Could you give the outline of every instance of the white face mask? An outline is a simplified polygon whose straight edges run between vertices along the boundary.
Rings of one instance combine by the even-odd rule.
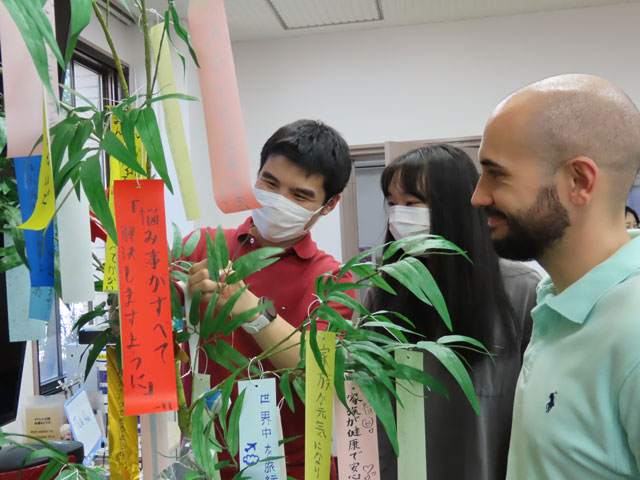
[[[324,205],[315,211],[310,211],[294,202],[279,194],[256,188],[252,189],[257,199],[263,207],[252,211],[253,222],[261,236],[266,240],[271,242],[278,243],[286,242],[304,236],[309,229],[305,228],[313,216],[324,208]]]
[[[388,212],[389,220],[389,229],[395,240],[399,240],[406,237],[419,234],[426,234],[430,233],[430,210],[426,207],[412,207],[395,205],[390,207]]]

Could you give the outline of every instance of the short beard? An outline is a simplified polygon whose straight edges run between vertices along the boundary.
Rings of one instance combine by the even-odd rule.
[[[541,189],[534,204],[522,214],[511,216],[499,211],[488,208],[487,214],[500,215],[507,220],[508,231],[504,238],[492,241],[499,256],[509,259],[523,261],[540,259],[545,252],[562,238],[566,229],[570,224],[568,213],[559,200],[556,186],[548,186]]]

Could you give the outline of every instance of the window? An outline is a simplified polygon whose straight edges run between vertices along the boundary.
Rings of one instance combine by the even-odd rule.
[[[95,301],[75,304],[66,304],[57,298],[45,339],[37,342],[40,394],[50,394],[59,391],[58,381],[65,379],[67,375],[67,345],[77,344],[77,339],[72,327],[82,314],[92,309],[94,304],[106,300],[107,294],[97,292]],[[65,73],[64,84],[82,95],[100,109],[114,104],[122,98],[121,90],[114,62],[111,58],[89,46],[79,42],[73,57]],[[78,108],[87,104],[81,99],[74,97],[66,90],[61,89],[61,98],[63,102]],[[103,180],[103,185],[108,185],[109,173],[108,158],[104,153],[101,159]],[[104,243],[94,245],[94,254],[104,262]],[[125,79],[128,75],[128,70],[124,68]],[[91,111],[80,114],[91,116]]]

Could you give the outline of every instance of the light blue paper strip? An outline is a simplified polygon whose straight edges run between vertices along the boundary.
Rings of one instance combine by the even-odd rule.
[[[254,480],[283,480],[278,460],[265,461],[266,458],[279,456],[278,442],[279,438],[279,430],[276,400],[275,378],[257,380],[243,381],[238,382],[238,392],[246,391],[239,421],[240,461],[240,469],[248,467],[243,473],[243,478]]]
[[[28,270],[23,264],[6,272],[6,283],[9,333],[10,341],[13,342],[44,339],[46,335],[47,322],[39,320],[29,319],[29,312],[30,283]],[[11,237],[4,235],[4,245],[8,247],[12,244]]]
[[[54,287],[31,287],[30,291],[29,310],[29,319],[48,322],[50,319],[55,297]]]

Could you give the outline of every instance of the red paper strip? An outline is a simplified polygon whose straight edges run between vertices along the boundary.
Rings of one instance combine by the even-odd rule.
[[[253,195],[248,162],[248,155],[240,102],[224,4],[224,0],[191,0],[189,3],[188,16],[192,38],[192,43],[200,65],[198,72],[207,133],[214,197],[219,208],[225,213],[247,210],[261,207]]]
[[[125,415],[136,415],[177,409],[177,398],[173,343],[171,307],[164,202],[164,183],[160,180],[119,180],[114,182],[115,213],[118,230],[118,245],[119,297],[124,389],[125,395]]]

